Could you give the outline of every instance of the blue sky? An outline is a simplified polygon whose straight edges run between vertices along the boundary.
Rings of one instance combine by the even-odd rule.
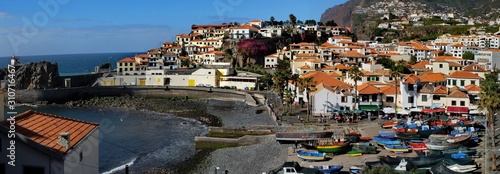
[[[151,0],[147,1],[113,0],[18,0],[14,1],[0,1],[0,56],[21,55],[34,55],[86,53],[123,52],[141,52],[159,46],[162,42],[174,40],[176,34],[189,33],[191,24],[206,24],[226,22],[247,22],[253,19],[269,20],[270,16],[274,16],[276,20],[287,20],[289,14],[293,14],[300,20],[312,19],[319,21],[321,14],[328,8],[345,2],[347,0],[317,0],[301,1],[277,0],[185,0],[181,1]]]

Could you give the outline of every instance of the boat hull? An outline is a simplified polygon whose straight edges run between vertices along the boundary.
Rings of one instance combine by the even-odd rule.
[[[317,140],[323,138],[328,138],[332,136],[333,134],[333,132],[276,132],[275,136],[277,141],[281,143],[294,143],[301,142],[312,141]]]
[[[320,151],[318,152],[331,153],[338,153],[342,152],[346,150],[348,146],[348,144],[343,144],[345,145],[340,145],[324,146],[316,146],[316,150]]]

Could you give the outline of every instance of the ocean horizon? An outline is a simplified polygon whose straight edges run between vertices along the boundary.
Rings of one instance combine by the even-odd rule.
[[[119,53],[93,53],[71,54],[40,55],[18,56],[20,63],[35,62],[47,61],[48,62],[55,62],[58,64],[59,74],[61,76],[79,75],[84,74],[89,74],[95,71],[95,67],[107,62],[111,62],[112,67],[116,69],[116,63],[117,61],[127,57],[132,57],[138,54],[143,54],[146,52],[121,52]],[[5,57],[0,57],[1,68],[6,68],[10,63],[11,56],[7,56]]]

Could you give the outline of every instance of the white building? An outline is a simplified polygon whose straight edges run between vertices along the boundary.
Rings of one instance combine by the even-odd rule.
[[[485,50],[483,51],[477,51],[479,52],[475,54],[475,62],[476,62],[483,68],[488,71],[490,71],[496,65],[497,68],[500,67],[500,50]]]
[[[0,152],[1,156],[0,161],[3,165],[1,173],[18,174],[27,173],[64,174],[78,174],[99,173],[99,136],[98,123],[92,123],[29,110],[14,117],[15,121],[15,133],[10,133],[10,128],[13,121],[9,120],[2,120],[0,127],[0,144],[2,149]],[[15,160],[15,167],[9,165],[10,160]],[[9,154],[15,154],[15,157],[10,158]],[[8,149],[14,147],[15,151]],[[10,143],[15,140],[15,144]]]
[[[353,92],[351,87],[343,86],[331,87],[323,83],[316,86],[316,91],[310,93],[312,101],[312,115],[318,115],[322,114],[325,115],[333,113],[331,112],[346,110],[351,110],[353,103],[352,104],[353,98]]]
[[[238,26],[230,28],[229,31],[230,37],[234,39],[246,39],[254,37],[259,31],[259,29],[249,25],[241,25],[243,26]]]

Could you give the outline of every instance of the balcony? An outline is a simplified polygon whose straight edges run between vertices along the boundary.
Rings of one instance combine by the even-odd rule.
[[[379,106],[383,105],[383,102],[381,101],[361,101],[360,100],[359,105],[379,105]]]

